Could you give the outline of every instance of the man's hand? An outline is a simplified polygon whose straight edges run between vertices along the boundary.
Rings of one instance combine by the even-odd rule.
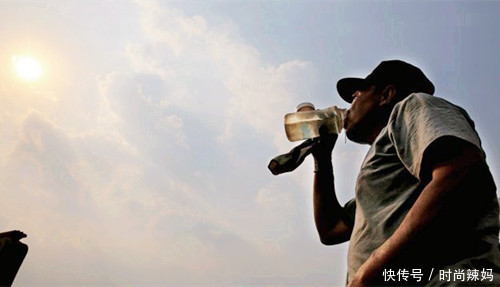
[[[0,238],[5,237],[13,241],[18,241],[23,238],[27,237],[28,236],[24,233],[18,230],[15,230],[11,231],[0,233]]]
[[[348,287],[365,287],[369,285],[365,284],[361,278],[357,276],[355,276],[347,286]]]
[[[331,155],[337,139],[339,135],[335,134],[329,134],[325,126],[321,126],[319,130],[320,134],[320,137],[318,142],[313,149],[312,153],[316,163],[326,161],[331,162]]]
[[[367,262],[360,267],[351,281],[350,283],[349,281],[348,287],[361,287],[370,286],[376,278],[379,273],[383,264],[371,264],[370,260],[373,260],[373,258],[369,258]]]

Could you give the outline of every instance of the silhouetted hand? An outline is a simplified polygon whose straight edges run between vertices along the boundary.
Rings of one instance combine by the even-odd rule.
[[[316,161],[320,161],[324,159],[330,159],[334,147],[337,139],[338,138],[338,134],[329,134],[326,127],[325,126],[321,126],[319,130],[320,136],[318,140],[318,142],[314,147],[312,151],[313,157],[314,157]]]
[[[0,238],[4,237],[8,238],[13,241],[18,241],[23,238],[27,237],[28,236],[24,233],[18,230],[14,230],[12,231],[4,232],[0,233]]]

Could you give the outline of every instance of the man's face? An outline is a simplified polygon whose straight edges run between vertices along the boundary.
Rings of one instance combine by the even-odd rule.
[[[348,111],[344,125],[347,137],[354,142],[363,143],[369,143],[369,139],[378,123],[378,109],[381,98],[381,93],[377,93],[374,84],[363,90],[358,90],[352,95],[353,99],[351,106]]]

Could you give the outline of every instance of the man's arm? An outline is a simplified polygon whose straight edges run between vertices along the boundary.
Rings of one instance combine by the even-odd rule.
[[[353,228],[348,223],[346,211],[338,202],[335,191],[333,169],[332,165],[331,154],[338,135],[330,135],[322,134],[319,142],[313,151],[315,163],[315,169],[313,197],[315,223],[321,242],[326,245],[330,245],[342,243],[349,240]]]
[[[339,244],[349,240],[353,228],[345,222],[348,216],[343,208],[339,203],[335,194],[333,171],[326,169],[323,172],[321,169],[315,173],[314,182],[314,192],[313,196],[314,208],[314,214],[316,226],[321,242],[326,245],[330,245]]]
[[[476,146],[458,139],[445,138],[437,141],[431,145],[424,155],[424,162],[422,166],[430,172],[422,174],[423,178],[429,178],[429,182],[392,236],[370,255],[368,259],[360,268],[349,286],[365,286],[382,273],[383,268],[395,258],[407,247],[411,247],[411,240],[425,230],[434,220],[439,218],[442,212],[454,198],[461,196],[458,192],[461,185],[468,181],[473,168],[484,160],[480,151]],[[450,140],[454,143],[450,149]]]

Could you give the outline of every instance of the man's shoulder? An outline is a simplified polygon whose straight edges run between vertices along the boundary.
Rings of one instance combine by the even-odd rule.
[[[440,104],[453,105],[448,101],[442,98],[425,93],[420,92],[418,93],[413,93],[408,96],[399,102],[396,106],[400,105],[401,106],[405,106],[422,105],[435,104],[439,103]]]
[[[454,111],[458,111],[463,114],[466,113],[465,110],[458,106],[443,98],[428,94],[418,92],[420,93],[413,93],[408,96],[404,99],[397,103],[394,107],[390,117],[392,119],[401,115],[409,113],[416,114],[426,111],[430,112],[436,109],[441,111],[446,110]]]

